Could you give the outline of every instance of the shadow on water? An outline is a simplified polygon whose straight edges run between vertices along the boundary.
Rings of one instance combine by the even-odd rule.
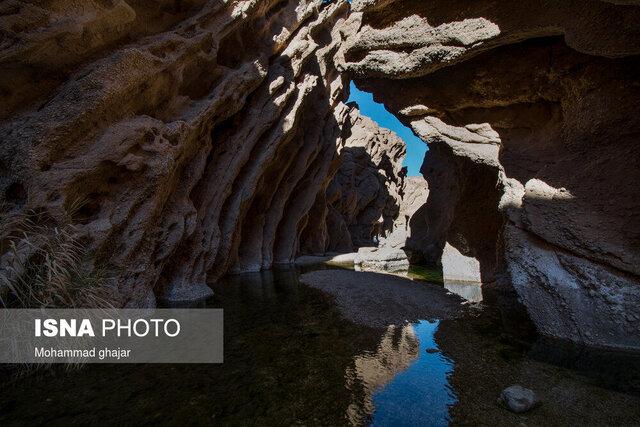
[[[448,421],[448,407],[455,403],[455,394],[449,386],[447,377],[453,370],[453,362],[441,354],[426,353],[426,349],[437,349],[434,336],[438,322],[423,321],[413,324],[391,325],[384,329],[367,328],[344,321],[329,296],[298,282],[299,272],[333,267],[314,266],[296,270],[285,269],[229,277],[217,290],[219,303],[210,301],[209,305],[225,307],[225,318],[230,317],[238,329],[231,325],[225,332],[241,336],[245,323],[254,324],[257,315],[263,318],[262,331],[263,337],[270,337],[281,316],[290,318],[282,326],[289,330],[299,330],[299,336],[307,341],[297,339],[290,342],[292,353],[309,364],[314,360],[322,361],[319,371],[292,371],[293,376],[306,377],[303,381],[311,384],[315,390],[324,384],[316,399],[307,391],[295,390],[320,411],[336,411],[313,420],[332,420],[336,423],[386,425],[402,419],[404,423],[416,425],[430,419],[429,425],[446,425]],[[263,310],[269,313],[268,319],[256,314]],[[318,374],[318,378],[308,378],[312,372]],[[225,354],[233,357],[234,349]],[[245,314],[239,316],[236,309]],[[308,341],[320,341],[314,345]]]
[[[376,329],[355,325],[343,319],[330,297],[317,290],[299,283],[297,270],[287,269],[227,277],[215,286],[215,296],[206,302],[206,306],[225,309],[225,362],[220,365],[89,365],[74,371],[54,369],[11,383],[3,381],[0,397],[0,425],[49,424],[99,424],[105,420],[115,424],[177,423],[186,420],[194,424],[222,423],[227,424],[265,424],[364,425],[379,417],[387,417],[397,407],[409,408],[409,401],[418,406],[422,401],[411,400],[416,387],[423,395],[436,396],[444,392],[438,407],[423,406],[416,414],[438,417],[444,424],[450,391],[442,388],[446,381],[445,366],[438,369],[441,378],[436,381],[416,381],[413,388],[405,389],[394,380],[400,371],[410,376],[426,374],[424,370],[412,371],[421,359],[433,357],[421,348],[433,338],[433,330],[419,324]],[[392,391],[386,398],[387,387]]]
[[[215,286],[215,295],[205,306],[223,308],[225,312],[225,360],[219,365],[89,365],[77,370],[54,369],[12,382],[2,381],[0,396],[0,425],[49,424],[127,424],[183,424],[334,425],[443,425],[451,423],[500,424],[538,424],[553,418],[560,424],[610,421],[627,425],[639,422],[640,397],[610,390],[575,371],[568,370],[530,356],[531,346],[517,342],[505,334],[484,310],[470,309],[468,314],[454,320],[424,321],[375,329],[356,325],[344,320],[331,297],[299,282],[299,270],[285,269],[227,277]],[[512,415],[495,403],[502,388],[518,382],[537,391],[544,405],[527,415]]]

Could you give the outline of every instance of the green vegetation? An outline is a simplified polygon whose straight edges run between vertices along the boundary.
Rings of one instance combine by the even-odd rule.
[[[412,279],[417,280],[421,280],[434,283],[443,284],[443,278],[442,271],[440,270],[418,265],[410,265],[407,276]]]

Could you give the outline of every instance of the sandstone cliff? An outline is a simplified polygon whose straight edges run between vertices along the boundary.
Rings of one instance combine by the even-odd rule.
[[[180,300],[209,294],[205,283],[231,271],[255,270],[291,260],[298,249],[298,238],[308,222],[308,213],[320,188],[325,184],[341,133],[340,123],[347,113],[337,107],[344,96],[344,79],[333,67],[333,57],[342,40],[340,30],[348,12],[348,2],[252,0],[220,1],[149,2],[138,0],[33,3],[16,0],[2,3],[2,27],[0,138],[0,186],[5,212],[30,209],[46,213],[54,225],[77,199],[83,202],[75,224],[97,260],[106,260],[116,275],[126,305],[152,305],[157,297]]]
[[[640,120],[635,112],[640,105],[640,35],[637,24],[640,12],[636,2],[570,1],[499,2],[421,1],[355,0],[349,24],[358,31],[350,34],[341,51],[340,67],[414,130],[431,147],[422,169],[429,184],[424,255],[437,257],[447,242],[456,252],[479,260],[479,278],[486,288],[505,294],[513,288],[541,333],[595,345],[640,348],[640,271],[638,267],[640,227],[640,156],[637,150]]]
[[[351,9],[347,1],[281,0],[179,1],[107,0],[31,2],[10,0],[0,4],[0,202],[3,216],[34,211],[41,225],[59,236],[63,222],[71,220],[76,241],[90,248],[89,264],[106,265],[114,275],[124,306],[154,305],[157,298],[180,300],[209,295],[206,283],[230,272],[252,271],[291,261],[298,254],[348,250],[369,244],[381,217],[385,246],[400,257],[407,250],[420,261],[443,262],[445,274],[460,260],[472,267],[463,278],[483,282],[485,293],[518,298],[541,333],[594,345],[640,349],[640,160],[638,149],[640,93],[640,4],[636,1],[575,0],[519,2],[443,0],[354,0]],[[428,184],[402,180],[403,143],[344,104],[347,78],[353,78],[431,145],[422,169]],[[33,246],[24,243],[16,252],[18,261],[28,258]]]
[[[370,119],[361,115],[356,105],[352,103],[342,126],[342,136],[337,148],[336,172],[326,188],[322,190],[312,211],[317,218],[326,220],[319,221],[315,229],[309,228],[303,237],[302,253],[350,252],[364,246],[373,246],[377,244],[377,235],[385,236],[393,231],[399,212],[404,186],[404,176],[406,172],[402,166],[406,151],[405,143],[392,131],[382,128]]]

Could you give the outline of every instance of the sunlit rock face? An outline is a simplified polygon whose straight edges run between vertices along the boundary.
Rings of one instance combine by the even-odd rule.
[[[380,101],[431,146],[421,170],[430,185],[425,220],[427,233],[422,247],[425,257],[440,257],[446,244],[479,262],[479,274],[486,287],[505,296],[514,291],[541,333],[592,345],[640,349],[640,285],[639,281],[640,233],[640,155],[637,149],[640,121],[636,112],[640,106],[640,34],[637,30],[640,8],[636,2],[568,1],[501,2],[354,0],[350,23],[352,31],[340,52],[339,68],[356,78],[356,84]]]
[[[36,209],[59,219],[76,199],[85,201],[76,222],[98,260],[106,260],[116,275],[123,298],[129,306],[153,305],[157,297],[178,300],[206,296],[210,291],[204,284],[230,271],[255,270],[291,260],[298,250],[300,235],[310,222],[309,213],[318,192],[326,184],[348,110],[339,106],[344,97],[344,78],[336,71],[332,60],[342,39],[339,31],[348,13],[348,2],[254,0],[158,2],[119,0],[113,1],[3,2],[0,22],[3,54],[0,60],[0,186],[4,210]]]
[[[481,282],[480,264],[475,258],[465,256],[459,251],[448,243],[446,243],[442,253],[443,277],[456,281],[471,282]]]
[[[420,240],[424,235],[426,230],[421,228],[424,223],[424,207],[429,195],[429,189],[426,180],[420,176],[407,177],[405,176],[400,201],[399,212],[395,221],[392,232],[385,235],[382,241],[382,245],[397,248],[404,248],[410,257],[414,248],[419,249],[421,245]],[[425,261],[415,258],[414,263],[421,263]]]
[[[362,116],[355,104],[340,106],[348,112],[342,123],[342,133],[338,141],[334,175],[326,187],[321,190],[312,211],[315,224],[309,226],[303,233],[301,251],[310,254],[322,254],[326,252],[351,252],[361,247],[370,247],[378,244],[377,240],[392,233],[396,227],[395,222],[399,215],[404,188],[405,171],[402,165],[406,152],[405,142],[392,131],[381,127],[369,118]]]
[[[398,212],[392,225],[389,229],[383,229],[377,245],[373,247],[360,247],[354,260],[354,264],[357,270],[391,272],[398,273],[407,271],[411,264],[436,264],[430,260],[426,260],[422,255],[423,238],[426,234],[425,226],[425,206],[429,193],[427,182],[421,177],[404,177],[402,188],[396,200],[398,207]]]

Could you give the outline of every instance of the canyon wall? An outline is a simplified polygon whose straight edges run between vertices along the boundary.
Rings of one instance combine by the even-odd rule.
[[[429,192],[427,183],[422,176],[406,177],[406,168],[402,166],[406,153],[406,144],[395,133],[378,125],[360,113],[356,104],[350,104],[349,118],[342,125],[343,134],[338,149],[337,170],[326,188],[321,190],[312,209],[313,215],[319,221],[305,229],[302,238],[301,253],[311,255],[324,255],[328,253],[358,253],[353,257],[356,268],[385,271],[407,271],[410,262],[420,264],[437,264],[441,260],[425,259],[422,249],[425,244],[423,238],[428,235],[425,226],[425,206]]]
[[[429,196],[429,190],[427,181],[422,176],[411,176],[405,178],[400,201],[399,212],[394,224],[394,228],[390,234],[383,239],[383,246],[398,248],[403,248],[411,262],[415,264],[425,264],[434,265],[440,261],[424,257],[424,246],[429,244],[423,240],[428,235],[428,231],[425,227],[426,223],[426,206]]]
[[[354,260],[355,268],[370,271],[406,273],[411,264],[429,265],[435,267],[440,263],[440,258],[429,258],[425,257],[424,245],[429,244],[423,240],[428,235],[425,218],[426,212],[426,205],[429,195],[429,188],[423,177],[417,176],[403,178],[403,185],[396,202],[398,206],[395,218],[390,228],[380,235],[375,247],[369,246],[359,248]]]
[[[340,44],[349,7],[347,2],[253,0],[158,2],[141,0],[28,2],[13,0],[1,4],[2,54],[0,58],[0,190],[3,213],[35,211],[43,213],[54,227],[77,203],[80,207],[72,221],[98,262],[104,262],[116,276],[123,306],[154,305],[157,297],[178,301],[207,295],[211,292],[205,283],[228,272],[254,270],[292,260],[298,250],[300,234],[313,219],[308,217],[317,193],[327,184],[349,108],[344,106],[345,78],[336,71],[332,60]]]
[[[540,333],[591,345],[640,349],[640,167],[640,155],[638,151],[640,92],[640,9],[638,2],[566,1],[501,2],[497,1],[354,0],[349,22],[352,31],[339,53],[339,68],[356,79],[358,87],[370,91],[430,146],[422,169],[431,193],[425,207],[423,256],[439,258],[446,247],[451,249],[442,262],[460,255],[477,261],[476,277],[484,283],[485,294],[514,295],[524,306]]]
[[[315,227],[310,225],[303,234],[301,251],[307,254],[323,254],[327,252],[351,252],[360,247],[377,245],[378,236],[385,236],[392,232],[399,214],[404,188],[404,178],[406,171],[402,165],[406,152],[405,142],[390,130],[381,127],[367,117],[361,115],[356,104],[348,104],[349,111],[342,125],[342,134],[337,147],[337,158],[335,174],[326,187],[322,189],[312,210],[316,222]]]
[[[297,254],[347,250],[376,243],[372,237],[380,231],[394,260],[402,256],[429,263],[443,262],[446,276],[458,261],[471,266],[461,279],[482,281],[486,296],[518,299],[541,333],[592,345],[640,349],[640,155],[636,147],[640,133],[640,4],[636,1],[539,0],[523,3],[497,1],[354,0],[350,8],[347,1],[300,0],[160,1],[133,0],[32,2],[12,0],[0,4],[0,207],[3,215],[31,212],[52,229],[69,220],[92,255],[92,264],[105,266],[115,277],[124,306],[152,306],[157,299],[182,300],[210,295],[206,283],[231,272],[253,271],[292,261]],[[360,115],[355,106],[345,104],[348,78],[371,93],[430,146],[422,171],[428,183],[403,179],[403,141]]]

